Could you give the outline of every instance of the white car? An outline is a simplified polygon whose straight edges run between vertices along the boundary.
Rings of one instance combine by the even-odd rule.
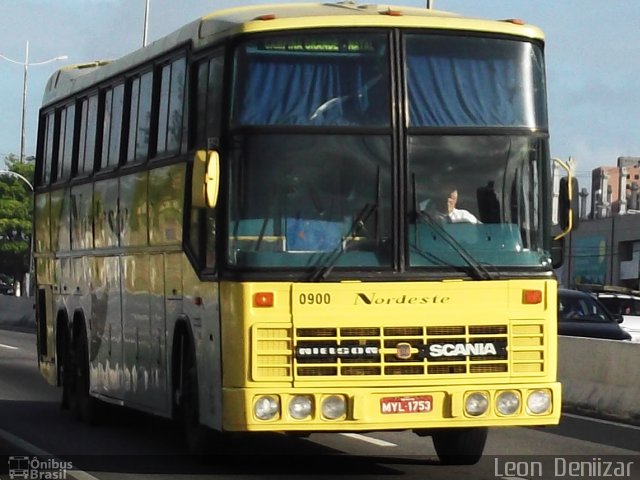
[[[632,342],[640,343],[640,296],[624,293],[611,292],[607,291],[605,292],[594,292],[597,297],[611,313],[621,315],[623,320],[620,326],[630,334]]]

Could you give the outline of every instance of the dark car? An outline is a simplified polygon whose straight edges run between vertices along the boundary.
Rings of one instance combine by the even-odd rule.
[[[0,294],[3,295],[14,295],[14,290],[13,286],[4,282],[0,280]]]
[[[558,335],[586,337],[619,340],[631,340],[631,335],[620,327],[621,317],[612,315],[594,296],[586,292],[568,289],[559,289],[558,304]]]

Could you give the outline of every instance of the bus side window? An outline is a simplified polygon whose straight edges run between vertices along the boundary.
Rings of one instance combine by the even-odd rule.
[[[191,147],[198,149],[208,149],[217,148],[221,121],[222,85],[224,61],[222,54],[218,54],[212,58],[206,60],[196,65],[194,74],[195,88],[195,100],[192,107],[194,127],[192,131]]]
[[[102,140],[102,150],[100,170],[112,169],[118,166],[120,158],[123,108],[124,92],[124,84],[119,84],[105,91],[103,97]]]
[[[184,98],[186,83],[186,59],[182,57],[169,64],[163,66],[161,70],[160,91],[160,100],[158,122],[158,132],[156,152],[159,157],[179,153],[182,145],[184,124],[183,120],[185,108]]]
[[[192,208],[189,233],[190,237],[190,245],[198,263],[198,267],[202,269],[211,270],[215,269],[216,263],[216,253],[215,249],[216,231],[216,221],[215,216],[216,212],[214,209]]]
[[[130,114],[127,154],[126,161],[129,163],[146,160],[149,150],[149,134],[151,130],[152,103],[153,71],[148,71],[131,80]]]
[[[94,94],[84,99],[80,102],[80,109],[78,151],[78,157],[76,167],[74,172],[72,172],[73,176],[82,176],[91,174],[93,172],[95,155],[97,125],[98,103],[98,95]]]
[[[40,139],[40,144],[42,163],[40,169],[37,173],[37,186],[45,186],[50,183],[52,175],[52,169],[54,153],[54,147],[55,113],[53,110],[44,115],[41,121],[44,125]]]
[[[200,149],[212,149],[218,147],[218,139],[220,135],[222,95],[223,65],[223,56],[222,52],[197,64],[193,70],[192,106],[190,110],[193,114],[191,118],[194,123],[192,130],[191,146]],[[200,269],[213,270],[216,265],[216,210],[192,207],[189,232],[189,244]]]
[[[57,172],[55,180],[60,181],[70,179],[72,167],[73,147],[75,116],[75,104],[70,104],[59,110],[59,122],[58,161]]]

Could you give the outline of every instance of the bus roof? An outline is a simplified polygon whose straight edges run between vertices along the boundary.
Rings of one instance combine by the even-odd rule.
[[[295,4],[296,3],[256,5],[230,8],[214,12],[185,25],[174,32],[142,48],[114,61],[102,60],[63,67],[51,76],[45,88],[43,106],[50,105],[76,92],[84,90],[112,77],[162,55],[181,45],[191,43],[195,51],[239,34],[270,31],[327,27],[388,27],[440,29],[485,32],[518,36],[533,39],[544,40],[543,32],[537,27],[510,20],[498,21],[465,17],[449,12],[417,7],[363,4],[350,0],[335,3]]]

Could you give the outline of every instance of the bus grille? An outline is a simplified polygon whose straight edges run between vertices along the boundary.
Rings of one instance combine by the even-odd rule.
[[[281,380],[295,378],[342,377],[369,377],[398,378],[451,375],[544,374],[544,331],[542,322],[521,324],[514,322],[510,328],[504,325],[373,327],[339,327],[295,328],[291,339],[292,329],[261,326],[256,331],[254,346],[255,357],[253,375],[255,380]],[[432,345],[448,346],[448,355],[433,356],[427,353]],[[470,344],[471,352],[450,354],[452,350],[465,348]],[[495,351],[484,351],[482,346],[489,344],[495,346]],[[443,347],[433,347],[441,353]]]

